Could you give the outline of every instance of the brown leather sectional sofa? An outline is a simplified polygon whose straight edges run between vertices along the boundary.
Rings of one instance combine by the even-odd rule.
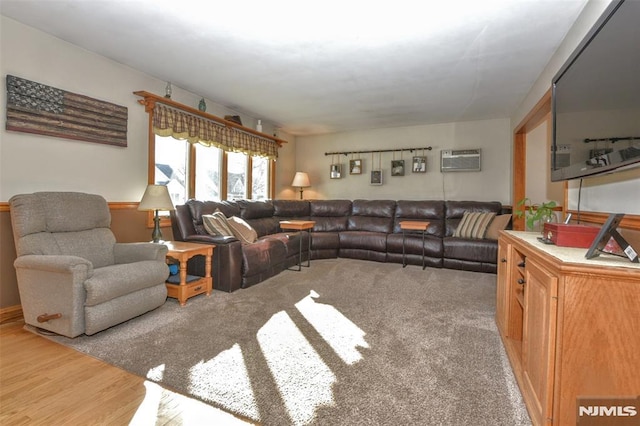
[[[465,211],[505,213],[500,202],[451,201],[433,200],[416,201],[372,200],[285,200],[253,201],[245,200],[216,202],[191,199],[171,212],[173,233],[175,240],[216,244],[213,261],[214,288],[229,292],[256,284],[297,264],[301,237],[304,259],[338,258],[353,258],[384,262],[402,263],[402,233],[399,222],[405,220],[422,220],[431,222],[424,240],[426,266],[495,273],[497,264],[497,240],[456,238],[453,234]],[[204,229],[201,215],[214,213],[217,209],[228,217],[235,216],[243,218],[256,230],[259,238],[255,244],[244,244],[232,237],[210,236]],[[418,234],[407,234],[405,245],[407,264],[422,265],[422,236]],[[314,220],[315,225],[311,232],[282,232],[278,225],[281,220]],[[189,272],[200,275],[204,269],[202,259],[194,258],[189,265]],[[308,238],[311,238],[311,253],[308,252]]]

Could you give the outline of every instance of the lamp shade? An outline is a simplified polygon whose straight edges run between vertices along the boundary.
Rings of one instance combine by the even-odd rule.
[[[291,186],[296,187],[303,188],[312,186],[310,184],[309,178],[306,172],[296,172],[292,183]]]
[[[174,210],[174,206],[170,197],[167,187],[164,185],[148,185],[138,207],[138,210]]]

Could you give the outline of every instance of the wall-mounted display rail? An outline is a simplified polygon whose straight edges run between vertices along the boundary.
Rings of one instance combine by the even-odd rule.
[[[378,150],[368,150],[350,151],[328,152],[323,153],[325,156],[334,155],[344,155],[346,156],[352,154],[377,153],[390,152],[394,152],[409,151],[411,152],[423,150],[432,150],[432,147],[427,147],[405,148],[388,149]]]
[[[599,142],[608,142],[612,143],[612,144],[620,141],[633,140],[640,140],[640,136],[628,136],[626,137],[620,137],[602,138],[592,139],[588,138],[584,139],[584,143]]]

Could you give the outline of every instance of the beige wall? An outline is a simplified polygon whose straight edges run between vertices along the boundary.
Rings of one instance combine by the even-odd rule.
[[[561,182],[550,182],[550,176],[551,162],[549,133],[550,121],[543,121],[541,124],[526,134],[526,182],[525,195],[535,204],[539,204],[551,200],[555,201],[558,205],[562,206],[564,202],[564,184]],[[545,179],[542,179],[545,172]]]
[[[148,115],[133,92],[140,90],[163,95],[166,86],[165,82],[73,45],[5,17],[1,15],[0,52],[3,87],[0,93],[0,105],[6,105],[5,75],[9,74],[65,90],[128,107],[128,144],[126,148],[58,138],[5,131],[5,113],[0,117],[0,201],[7,201],[13,194],[45,190],[67,190],[99,193],[109,201],[139,201],[147,184],[147,141]],[[174,86],[172,100],[196,107],[201,97]],[[238,113],[207,99],[208,112],[220,116]],[[292,166],[286,163],[294,161],[289,146],[276,165],[287,172]],[[255,126],[256,118],[241,115],[243,123],[248,126]],[[273,133],[273,124],[262,121],[265,133]],[[284,140],[293,139],[289,135],[279,134]],[[284,189],[276,187],[276,194]],[[283,181],[277,176],[277,185]]]
[[[357,198],[372,199],[437,199],[497,201],[508,203],[510,175],[509,167],[510,149],[509,119],[489,120],[367,130],[317,136],[297,137],[296,164],[299,171],[309,172],[312,187],[305,190],[305,198],[330,199],[334,198],[353,199]],[[391,176],[390,167],[393,153],[382,153],[383,186],[373,186],[369,183],[372,161],[371,154],[356,155],[364,160],[364,174],[351,176],[348,171],[348,163],[352,156],[325,156],[325,152],[373,150],[422,147],[432,146],[432,151],[424,151],[427,158],[427,173],[411,173],[411,156],[423,154],[403,152],[402,157],[405,161],[405,176]],[[482,148],[482,171],[440,173],[440,151],[444,149],[467,149]],[[332,162],[342,163],[342,179],[330,179],[329,172]],[[379,154],[374,154],[374,166],[378,168]],[[400,159],[400,153],[396,152],[395,159]]]
[[[631,194],[637,194],[640,183],[640,168],[603,176],[584,179],[580,203],[581,210],[600,212],[623,212],[633,214],[640,214],[640,203]],[[589,0],[584,9],[524,100],[511,117],[511,124],[512,132],[522,121],[551,86],[552,79],[558,71],[582,40],[612,0]],[[580,180],[571,180],[568,184],[568,208],[576,209],[577,205]]]

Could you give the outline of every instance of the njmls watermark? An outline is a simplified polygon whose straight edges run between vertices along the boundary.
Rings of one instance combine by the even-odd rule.
[[[577,397],[577,426],[640,426],[640,396],[634,397]]]

